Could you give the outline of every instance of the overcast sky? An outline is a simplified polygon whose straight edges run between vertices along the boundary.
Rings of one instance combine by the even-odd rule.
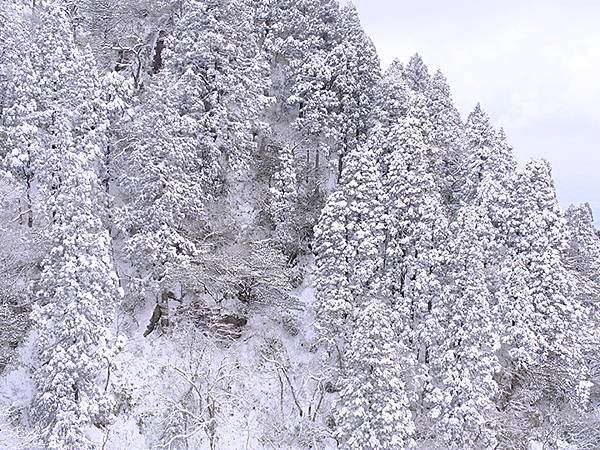
[[[449,80],[455,102],[465,118],[478,101],[491,117],[495,126],[504,128],[521,165],[532,157],[543,157],[551,161],[559,199],[564,207],[571,203],[589,202],[595,210],[596,223],[600,224],[600,38],[600,1],[590,0],[524,0],[452,0],[411,1],[397,0],[354,0],[364,27],[376,45],[384,68],[396,57],[405,62],[417,51],[433,73],[439,67]]]

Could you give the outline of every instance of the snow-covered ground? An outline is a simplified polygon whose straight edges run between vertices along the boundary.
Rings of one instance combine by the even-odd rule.
[[[251,312],[239,339],[221,339],[189,324],[177,324],[168,335],[156,330],[144,339],[143,334],[154,306],[150,303],[137,313],[124,348],[117,357],[110,374],[109,389],[115,400],[115,420],[107,430],[89,429],[89,436],[107,449],[143,450],[153,448],[236,449],[335,448],[335,441],[328,437],[325,419],[334,394],[327,394],[324,388],[327,378],[321,371],[321,354],[317,349],[313,327],[313,312],[314,294],[311,287],[304,285],[293,294],[298,300],[296,311],[287,311],[265,308]],[[27,368],[29,344],[25,344],[21,350],[20,362],[0,379],[0,398],[4,407],[10,407],[12,411],[26,411],[34,392]],[[0,448],[20,448],[27,445],[27,436],[19,435],[17,415],[8,416],[3,417]],[[22,416],[20,420],[25,424],[28,417]]]

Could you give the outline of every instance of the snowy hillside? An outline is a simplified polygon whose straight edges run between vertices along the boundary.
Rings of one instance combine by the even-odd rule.
[[[7,0],[0,3],[0,317],[0,449],[32,449],[388,450],[399,449],[600,449],[598,326],[600,322],[600,239],[588,204],[560,210],[548,161],[535,159],[518,168],[508,136],[494,125],[479,103],[463,122],[442,71],[431,72],[419,55],[381,70],[376,50],[361,26],[356,8],[331,0]]]

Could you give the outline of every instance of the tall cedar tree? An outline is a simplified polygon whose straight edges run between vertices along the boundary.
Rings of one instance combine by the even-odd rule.
[[[365,308],[356,311],[357,320],[347,352],[347,368],[341,381],[342,387],[339,400],[335,407],[336,435],[340,441],[340,448],[345,449],[402,450],[413,448],[415,444],[413,437],[415,429],[403,380],[403,368],[398,359],[400,350],[395,338],[394,328],[391,322],[389,307],[379,300],[372,299],[365,301]]]
[[[32,413],[40,430],[44,445],[51,449],[74,448],[96,448],[87,436],[86,429],[93,424],[107,423],[110,416],[110,401],[100,388],[98,378],[104,371],[114,351],[110,337],[111,319],[120,293],[110,254],[110,238],[104,226],[103,199],[97,168],[101,163],[99,156],[103,140],[102,114],[87,102],[97,98],[97,76],[93,68],[95,64],[88,53],[77,51],[71,37],[70,24],[62,4],[53,2],[40,11],[40,24],[37,30],[39,37],[59,31],[63,40],[53,39],[63,47],[52,55],[59,68],[56,73],[41,72],[45,120],[40,125],[44,133],[44,173],[38,176],[39,187],[46,197],[45,208],[48,225],[45,232],[52,249],[43,264],[39,281],[34,286],[38,300],[33,316],[37,327],[38,336],[35,347],[38,364],[34,373],[36,389]],[[77,95],[87,95],[84,101]]]

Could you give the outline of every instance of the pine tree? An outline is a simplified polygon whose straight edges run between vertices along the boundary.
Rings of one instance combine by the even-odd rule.
[[[310,246],[310,240],[327,192],[333,190],[335,168],[330,166],[336,146],[338,125],[332,112],[338,107],[338,100],[331,88],[332,70],[326,58],[337,43],[337,22],[339,18],[339,6],[336,0],[271,0],[253,2],[256,8],[255,25],[258,31],[258,43],[271,66],[269,95],[275,100],[265,114],[265,120],[272,125],[268,131],[259,133],[258,141],[263,160],[269,161],[278,157],[268,150],[284,145],[294,149],[294,165],[298,177],[297,191],[299,200],[296,219],[300,239],[298,243],[302,251]],[[270,146],[268,142],[277,142],[277,147]]]
[[[336,166],[333,170],[334,181],[340,183],[344,164],[344,158],[358,146],[365,142],[370,122],[371,100],[375,86],[380,76],[379,62],[374,46],[361,28],[357,13],[353,6],[346,6],[340,10],[336,27],[336,45],[328,51],[323,50],[315,52],[303,65],[289,100],[290,103],[299,105],[299,116],[294,125],[308,137],[323,136],[329,151],[328,160]]]
[[[168,87],[156,87],[156,91],[147,99],[145,113],[134,120],[129,128],[128,136],[133,144],[120,156],[119,188],[123,193],[124,205],[116,211],[115,222],[126,237],[124,249],[125,256],[135,267],[139,281],[132,289],[155,290],[161,282],[169,280],[169,272],[173,267],[183,263],[196,252],[192,231],[194,222],[201,223],[205,217],[204,212],[205,203],[212,198],[213,188],[220,183],[220,167],[219,152],[210,136],[193,120],[179,114],[167,99],[176,102],[179,96],[184,96],[178,84]],[[194,77],[189,71],[186,76]]]
[[[339,6],[336,0],[255,0],[257,23],[263,47],[270,56],[273,63],[287,62],[277,69],[285,71],[287,81],[291,81],[299,63],[316,51],[331,49],[333,35],[332,31],[337,17]],[[282,85],[284,97],[287,89]]]
[[[72,81],[68,88],[74,95],[69,96],[65,106],[71,109],[73,116],[73,132],[74,144],[93,161],[92,168],[95,172],[97,177],[105,184],[105,190],[97,193],[97,201],[104,207],[99,209],[103,215],[102,219],[108,228],[108,208],[110,200],[106,184],[109,178],[110,162],[108,152],[108,139],[110,122],[107,113],[106,105],[102,97],[102,85],[99,73],[96,68],[96,62],[90,47],[86,46],[76,56],[74,60],[75,68]]]
[[[390,312],[384,303],[376,299],[369,299],[362,310],[357,310],[357,318],[351,341],[346,353],[347,369],[340,382],[342,387],[339,400],[335,407],[336,435],[341,442],[340,448],[349,449],[367,449],[380,450],[413,448],[415,444],[413,437],[415,429],[403,380],[403,368],[399,363],[400,348],[396,341],[394,329],[390,320]]]
[[[492,156],[495,151],[496,137],[488,116],[481,108],[479,102],[473,111],[469,116],[465,125],[464,138],[462,152],[462,176],[460,181],[463,185],[460,197],[462,201],[468,204],[472,204],[476,196],[477,190],[487,174],[493,173]]]
[[[380,132],[379,144],[383,149],[385,169],[384,186],[386,211],[385,272],[385,290],[395,303],[402,317],[398,325],[404,334],[409,333],[407,338],[412,344],[418,359],[423,363],[426,358],[426,349],[437,332],[433,330],[426,330],[433,322],[426,323],[425,317],[430,313],[440,292],[439,271],[440,264],[439,243],[444,241],[447,225],[440,194],[431,171],[431,146],[427,143],[424,135],[428,128],[423,119],[424,103],[418,98],[409,108],[408,114],[387,132]]]
[[[340,141],[340,131],[336,113],[340,110],[340,101],[333,85],[333,81],[337,75],[336,69],[333,65],[335,61],[329,59],[329,52],[322,50],[317,50],[306,57],[295,77],[287,103],[297,106],[298,113],[292,124],[308,147],[306,161],[307,167],[314,164],[315,170],[320,170],[322,165],[333,151],[333,147]],[[321,155],[322,150],[326,150],[326,155]]]
[[[105,191],[110,195],[111,186],[114,184],[116,176],[118,172],[118,167],[115,167],[117,161],[115,156],[118,152],[123,150],[123,146],[118,144],[127,140],[128,111],[131,106],[134,89],[133,82],[124,78],[118,71],[109,71],[100,79],[102,98],[101,97],[102,107],[105,111],[108,124],[105,147],[102,152],[103,156],[103,167],[105,171],[101,181]]]
[[[40,140],[41,136],[37,124],[38,107],[36,99],[40,94],[37,75],[33,69],[29,56],[24,54],[19,65],[14,65],[10,74],[2,109],[2,120],[0,124],[0,156],[3,160],[3,166],[19,183],[22,193],[21,220],[25,223],[25,217],[29,227],[33,226],[34,219],[33,186],[35,174],[39,166],[41,146]]]
[[[74,71],[77,66],[74,62],[75,58],[78,53],[73,36],[73,27],[68,14],[66,2],[62,0],[53,0],[39,6],[37,10],[37,20],[33,22],[34,29],[32,30],[33,44],[30,48],[31,53],[30,57],[34,68],[40,80],[41,94],[37,97],[40,110],[47,112],[39,119],[46,128],[52,123],[52,106],[69,99],[58,96],[63,86],[74,81]]]
[[[261,300],[242,309],[289,304],[285,252],[290,266],[297,254],[314,250],[316,335],[337,351],[336,367],[318,367],[339,389],[339,400],[329,404],[328,385],[314,377],[319,406],[306,399],[307,389],[295,385],[291,367],[281,365],[302,418],[306,400],[311,420],[291,423],[291,416],[268,431],[299,429],[298,437],[328,434],[318,426],[318,413],[330,409],[339,446],[350,449],[404,449],[418,446],[462,449],[527,447],[534,440],[568,440],[572,446],[593,447],[596,441],[592,383],[596,383],[600,284],[600,241],[589,206],[571,207],[563,220],[547,162],[533,161],[519,172],[503,129],[496,131],[479,104],[463,125],[442,72],[431,74],[418,53],[405,66],[396,60],[382,76],[374,46],[361,27],[356,9],[331,0],[49,0],[26,2],[7,0],[0,3],[0,169],[10,175],[1,181],[1,230],[11,248],[0,253],[11,258],[0,269],[11,289],[0,293],[4,336],[0,366],[30,325],[10,315],[13,299],[24,296],[22,280],[29,277],[35,300],[31,329],[33,402],[23,414],[41,436],[37,448],[97,449],[93,435],[110,424],[113,409],[108,372],[117,348],[111,332],[115,306],[121,297],[110,235],[119,237],[119,265],[130,271],[127,301],[183,278],[203,284],[211,262],[205,297],[188,284],[187,291],[201,308],[210,295],[224,309],[234,304],[229,294],[242,287],[238,300]],[[211,396],[209,435],[214,445],[219,415]],[[180,411],[184,422],[171,428],[188,430],[189,411]],[[187,320],[187,303],[180,311]]]
[[[490,230],[491,236],[490,245],[485,249],[484,264],[486,271],[486,282],[491,292],[495,293],[500,290],[503,283],[500,267],[510,265],[513,258],[513,252],[509,243],[511,231],[511,212],[514,205],[514,198],[516,187],[516,162],[512,154],[512,149],[508,144],[502,128],[498,133],[493,132],[493,141],[489,149],[485,145],[470,147],[474,151],[468,152],[464,155],[465,161],[472,167],[480,167],[474,171],[480,174],[474,179],[472,171],[465,175],[475,189],[470,199],[463,196],[463,200],[478,207],[492,226]]]
[[[514,156],[512,147],[508,143],[506,135],[503,128],[501,128],[496,135],[496,141],[495,150],[491,157],[490,166],[494,168],[493,173],[497,180],[506,183],[510,183],[510,178],[516,170],[517,164]]]
[[[367,130],[371,127],[370,113],[374,88],[380,77],[380,63],[374,45],[362,29],[356,8],[351,5],[341,8],[338,26],[338,31],[341,43],[333,49],[329,57],[333,59],[337,65],[337,70],[334,76],[333,85],[340,102],[340,110],[337,119],[342,125],[340,132],[341,141],[338,145],[337,155],[338,165],[338,182],[340,179],[344,164],[344,159],[351,151],[364,142],[367,136]]]
[[[365,147],[354,150],[348,157],[347,163],[343,177],[343,188],[348,206],[346,213],[348,236],[351,250],[348,256],[352,262],[353,274],[353,281],[350,286],[356,299],[378,286],[378,273],[382,264],[381,246],[383,241],[382,223],[383,207],[381,200],[383,195],[379,165],[379,158],[377,149]]]
[[[432,171],[435,150],[426,139],[431,128],[423,95],[410,93],[405,116],[396,118],[388,127],[375,128],[371,142],[382,153],[385,233],[381,290],[392,306],[394,324],[398,342],[410,351],[402,356],[406,373],[410,374],[409,397],[415,408],[415,422],[419,424],[424,416],[422,396],[430,380],[429,367],[432,349],[441,335],[442,324],[438,319],[437,312],[441,306],[443,253],[441,244],[447,239],[447,221],[440,192]]]
[[[325,328],[325,334],[332,336],[346,328],[346,323],[352,316],[354,306],[350,288],[351,267],[348,257],[347,223],[345,215],[348,205],[343,191],[339,189],[328,198],[315,230],[315,267],[314,280],[317,298],[319,302],[317,316],[321,327]]]
[[[324,89],[319,85],[325,77],[321,72],[325,66],[324,57],[338,41],[334,40],[339,7],[336,0],[270,0],[268,1],[255,1],[256,17],[258,32],[258,41],[266,57],[271,63],[271,94],[275,99],[270,119],[274,122],[288,124],[288,120],[302,119],[305,115],[304,111],[314,113],[309,106],[302,103],[311,95],[305,93],[311,90],[309,84],[316,84],[315,90]],[[313,125],[307,125],[309,134]],[[304,128],[302,121],[297,126]]]
[[[145,288],[155,289],[157,285],[168,280],[174,267],[180,266],[198,251],[194,241],[202,231],[207,203],[222,195],[233,177],[245,168],[255,147],[255,135],[260,127],[260,113],[269,100],[265,96],[269,86],[265,65],[252,29],[253,19],[249,3],[244,0],[208,2],[194,0],[181,4],[181,16],[167,42],[162,56],[166,67],[154,79],[151,91],[142,97],[144,101],[128,132],[131,144],[124,153],[119,181],[120,189],[127,193],[125,205],[118,215],[117,222],[128,237],[124,252],[138,272],[138,279]]]

